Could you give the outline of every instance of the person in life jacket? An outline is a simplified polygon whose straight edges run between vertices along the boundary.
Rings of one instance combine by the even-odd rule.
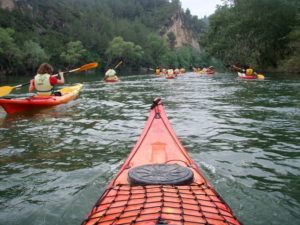
[[[37,95],[44,96],[57,95],[61,95],[61,93],[59,92],[54,92],[54,86],[58,84],[64,84],[65,80],[64,79],[63,72],[59,72],[58,74],[60,77],[60,79],[58,79],[54,76],[50,75],[52,74],[54,70],[52,66],[50,64],[46,63],[42,63],[39,67],[35,76],[30,82],[29,90],[29,94],[35,91],[37,92]]]
[[[260,80],[264,80],[265,78],[263,74],[259,74],[254,71],[253,69],[248,66],[246,66],[244,70],[244,74],[247,76],[251,76],[255,78]]]
[[[207,72],[207,68],[205,67],[204,67],[201,72]]]
[[[158,75],[162,72],[161,71],[159,67],[157,67],[155,71],[155,74]]]
[[[116,75],[116,71],[110,66],[109,65],[109,69],[106,71],[104,79],[105,80],[109,78],[110,79],[118,79],[118,77]]]
[[[170,66],[167,71],[167,74],[165,75],[170,76],[174,76],[174,72],[172,68]]]
[[[211,68],[212,70],[213,66],[208,66],[210,67],[206,68],[206,72],[211,72]]]
[[[168,74],[168,70],[164,68],[163,70],[163,74],[167,75]]]
[[[245,74],[248,76],[253,76],[257,77],[257,73],[252,70],[254,69],[250,68],[247,68]]]
[[[174,71],[174,74],[179,74],[180,72],[180,71],[177,67]]]

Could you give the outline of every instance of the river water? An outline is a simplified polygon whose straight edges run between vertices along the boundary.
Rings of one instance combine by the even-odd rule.
[[[84,86],[79,97],[74,101],[35,113],[23,113],[16,115],[8,115],[0,108],[0,224],[13,225],[25,224],[42,225],[59,224],[70,225],[81,223],[122,164],[137,140],[145,124],[153,98],[160,97],[164,103],[165,110],[176,133],[191,156],[199,166],[205,176],[233,210],[238,219],[246,225],[267,224],[300,224],[300,76],[279,74],[268,77],[263,81],[250,81],[237,79],[236,74],[220,73],[212,76],[189,73],[180,76],[175,80],[167,80],[160,76],[150,75],[134,75],[121,77],[121,83],[103,83],[99,74],[74,74],[67,77],[67,84],[83,82]],[[20,97],[27,89],[14,90],[10,97]]]

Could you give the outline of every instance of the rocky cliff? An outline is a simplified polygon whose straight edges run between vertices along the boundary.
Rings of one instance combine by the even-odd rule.
[[[181,16],[179,12],[177,14],[173,16],[171,20],[172,22],[171,24],[162,28],[161,27],[160,33],[167,41],[168,39],[168,34],[173,32],[176,38],[175,48],[178,48],[182,46],[191,46],[200,51],[200,45],[199,45],[197,37],[192,30],[185,27]]]
[[[16,4],[14,0],[0,0],[0,6],[2,9],[6,9],[11,10],[16,9],[17,5],[16,7]]]

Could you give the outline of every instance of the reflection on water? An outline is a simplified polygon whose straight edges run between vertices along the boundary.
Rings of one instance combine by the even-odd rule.
[[[299,94],[300,82],[299,77],[288,75],[277,75],[262,81],[239,80],[235,75],[221,73],[213,76],[188,73],[173,80],[167,80],[160,76],[148,75],[137,75],[121,77],[122,82],[106,83],[101,81],[102,77],[90,76],[68,78],[69,83],[84,82],[84,87],[77,99],[68,103],[33,113],[25,113],[14,115],[7,115],[0,110],[0,163],[1,167],[0,200],[0,219],[3,224],[80,224],[122,164],[141,132],[147,118],[151,101],[156,97],[162,98],[169,118],[178,136],[192,157],[200,167],[204,174],[231,207],[240,220],[245,224],[296,224],[300,222],[300,168],[300,121],[300,98]]]

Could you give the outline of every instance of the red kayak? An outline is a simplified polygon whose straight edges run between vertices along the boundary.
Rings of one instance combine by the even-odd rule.
[[[152,104],[150,114],[141,135],[128,157],[119,171],[108,186],[103,194],[97,202],[82,224],[85,225],[106,225],[110,224],[127,225],[160,225],[164,224],[177,225],[211,224],[216,225],[237,225],[241,224],[235,217],[229,207],[208,182],[202,174],[181,143],[175,133],[166,115],[160,99],[156,99]]]
[[[77,85],[64,88],[58,91],[62,92],[62,96],[36,96],[20,99],[0,99],[0,104],[5,110],[8,114],[11,114],[29,110],[43,108],[57,105],[65,103],[75,98],[79,93],[79,92],[83,85],[81,84],[77,84]]]
[[[176,79],[176,76],[166,76],[165,79]]]
[[[249,76],[243,73],[238,72],[238,76],[242,79],[257,79],[257,76]]]
[[[105,79],[105,82],[117,82],[120,80],[117,78],[109,78]]]
[[[210,71],[205,73],[208,74],[212,75],[216,73],[215,71]]]

